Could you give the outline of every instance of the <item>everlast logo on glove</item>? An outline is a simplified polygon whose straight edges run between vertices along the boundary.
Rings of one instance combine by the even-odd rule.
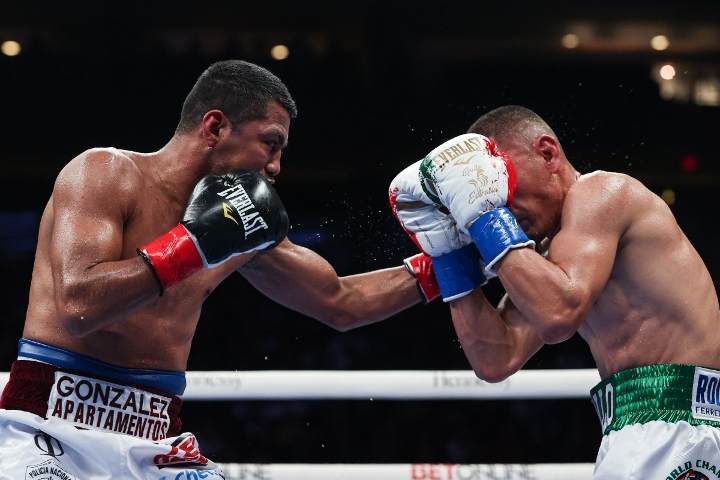
[[[478,136],[476,137],[469,137],[435,154],[432,158],[432,162],[442,171],[450,161],[462,155],[475,151],[481,151],[486,150],[485,142]],[[466,157],[458,160],[454,165],[463,165],[468,163],[471,157]]]
[[[237,211],[243,224],[245,231],[245,239],[250,234],[261,229],[268,229],[268,226],[264,220],[257,211],[250,212],[248,211],[257,209],[250,199],[247,193],[241,184],[239,184],[218,193],[219,196],[226,198]],[[226,204],[224,204],[224,216],[231,219],[238,225],[237,221],[231,214],[231,208]]]
[[[289,219],[280,199],[269,181],[257,172],[236,170],[231,172],[205,176],[194,188],[181,222],[170,231],[138,249],[138,253],[152,268],[160,284],[160,295],[181,281],[203,268],[212,268],[235,256],[252,251],[270,248],[281,242],[286,236],[289,229]],[[245,235],[240,235],[239,226],[241,222]]]

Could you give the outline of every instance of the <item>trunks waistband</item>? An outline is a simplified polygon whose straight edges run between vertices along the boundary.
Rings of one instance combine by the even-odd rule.
[[[720,427],[720,370],[685,364],[661,364],[640,367],[622,371],[607,378],[599,383],[591,390],[590,394],[605,435],[624,426],[656,420],[673,423],[684,421],[694,425],[708,425]]]
[[[109,364],[63,349],[28,339],[21,339],[18,344],[18,360],[26,359],[40,361],[64,369],[68,369],[119,381],[130,384],[153,388],[174,395],[183,395],[186,385],[185,372],[142,369],[132,369],[119,367]]]
[[[182,404],[182,398],[151,383],[150,378],[164,378],[165,371],[123,369],[57,348],[26,340],[21,343],[18,359],[12,365],[9,379],[0,398],[0,408],[10,410],[23,410],[45,418],[58,418],[72,423],[79,428],[90,428],[156,440],[181,434],[182,423],[178,415]],[[168,372],[178,386],[175,372]],[[160,380],[159,385],[163,387],[167,384]]]

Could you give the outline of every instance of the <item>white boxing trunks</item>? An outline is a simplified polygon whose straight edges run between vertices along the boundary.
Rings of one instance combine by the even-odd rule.
[[[103,480],[118,479],[177,480],[225,478],[220,468],[201,454],[195,437],[189,433],[178,434],[182,424],[177,415],[182,401],[179,396],[185,389],[185,373],[178,372],[121,368],[51,346],[24,339],[20,341],[18,359],[12,366],[10,378],[0,400],[0,480]]]
[[[602,381],[591,390],[591,396],[602,425],[604,434],[595,465],[594,480],[697,480],[720,479],[720,371],[691,365],[675,364],[663,364],[636,368],[620,372]]]

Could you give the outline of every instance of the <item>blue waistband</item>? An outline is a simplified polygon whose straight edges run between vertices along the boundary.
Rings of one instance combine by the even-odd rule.
[[[142,369],[132,369],[115,366],[63,349],[28,339],[20,339],[18,347],[18,359],[28,359],[41,361],[57,367],[80,371],[129,383],[156,389],[178,396],[183,394],[186,386],[185,372]]]

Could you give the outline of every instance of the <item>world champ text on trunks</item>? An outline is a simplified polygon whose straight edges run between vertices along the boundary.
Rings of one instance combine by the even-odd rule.
[[[142,390],[86,377],[74,375],[58,371],[55,375],[55,380],[48,403],[47,418],[54,417],[62,419],[80,427],[125,434],[137,437],[158,440],[165,438],[170,422],[168,411],[171,399],[167,397]]]

